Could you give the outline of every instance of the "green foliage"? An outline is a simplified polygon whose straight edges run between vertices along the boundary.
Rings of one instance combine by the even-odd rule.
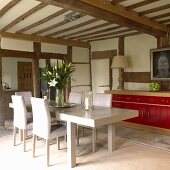
[[[149,86],[150,91],[160,91],[160,84],[158,83],[150,83]]]
[[[55,79],[55,87],[59,89],[63,89],[66,84],[70,81],[71,81],[71,77],[73,72],[75,71],[75,67],[70,63],[66,64],[68,63],[61,63],[61,64],[48,68],[50,67],[44,67],[42,70],[42,74],[41,79],[46,80],[48,83],[54,81]]]

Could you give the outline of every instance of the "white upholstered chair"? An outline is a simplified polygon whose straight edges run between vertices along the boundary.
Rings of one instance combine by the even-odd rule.
[[[93,102],[93,106],[97,106],[111,108],[112,106],[112,94],[98,93],[97,92],[94,96]],[[92,128],[92,149],[94,153],[96,149],[96,144],[97,130],[96,128]]]
[[[31,101],[33,114],[33,157],[35,157],[35,152],[36,138],[38,137],[42,138],[46,140],[46,144],[47,160],[47,166],[49,166],[49,149],[50,139],[57,139],[62,136],[66,135],[66,126],[65,126],[61,124],[51,125],[51,117],[50,113],[47,99],[43,99],[39,98],[31,97]],[[59,141],[58,139],[58,143],[59,144]],[[58,147],[60,146],[58,145]]]
[[[100,93],[96,93],[93,98],[93,106],[107,107],[108,108],[112,107],[112,95],[110,94]],[[97,129],[95,128],[86,127],[92,129],[92,149],[94,153],[96,149],[96,143]],[[76,139],[78,140],[77,143],[79,143],[79,138]]]
[[[32,92],[30,91],[17,91],[19,92],[15,92],[15,95],[19,96],[23,96],[24,100],[25,100],[25,104],[29,106],[30,104],[31,106],[31,102]],[[27,113],[27,117],[28,119],[32,119],[33,117],[33,116],[31,111],[28,111]]]
[[[22,134],[23,141],[24,153],[26,150],[26,138],[27,130],[32,130],[32,121],[29,121],[27,117],[27,112],[24,98],[22,97],[24,96],[19,96],[13,95],[11,96],[12,100],[14,113],[14,119],[13,124],[14,128],[13,129],[13,137],[14,147],[16,143],[16,132],[17,128],[19,129]]]
[[[71,92],[70,91],[69,96],[68,102],[70,103],[81,104],[82,97],[81,92]]]

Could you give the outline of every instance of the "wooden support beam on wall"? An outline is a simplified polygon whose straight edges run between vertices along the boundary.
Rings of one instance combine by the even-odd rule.
[[[33,89],[34,97],[40,97],[40,82],[39,67],[39,58],[41,58],[41,44],[36,42],[34,42],[33,45],[35,56],[36,57],[32,59],[32,71],[33,75],[32,73],[33,77]]]
[[[67,54],[56,53],[52,53],[42,52],[40,58],[43,59],[48,59],[46,58],[53,59],[57,59],[64,60],[67,56]]]
[[[73,46],[87,48],[90,46],[90,43],[82,41],[71,40],[67,39],[66,41],[66,39],[56,38],[51,38],[35,35],[31,35],[19,33],[15,33],[5,32],[0,31],[0,37],[15,39],[25,40],[28,41],[37,42],[41,43],[41,42],[45,43],[54,44],[60,44],[62,45]]]
[[[20,58],[30,58],[31,59],[35,57],[35,53],[31,52],[23,51],[13,50],[5,49],[1,49],[1,53],[3,57],[7,57]]]
[[[124,81],[127,82],[142,83],[150,83],[151,81],[151,79],[150,72],[124,72]]]
[[[2,91],[2,58],[3,54],[2,56],[1,42],[1,37],[0,39],[0,91]]]

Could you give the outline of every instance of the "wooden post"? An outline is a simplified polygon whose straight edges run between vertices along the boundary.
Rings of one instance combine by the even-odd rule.
[[[92,71],[91,64],[92,56],[91,51],[91,47],[89,47],[89,62],[90,76],[90,90],[92,90]]]
[[[2,59],[1,46],[1,37],[0,39],[0,91],[2,91],[3,90],[2,85]]]
[[[51,67],[51,65],[50,58],[46,58],[46,66]]]
[[[123,68],[119,68],[119,81],[118,79],[119,83],[118,89],[119,89],[123,90],[124,88],[124,69]],[[124,37],[120,37],[118,43],[118,51],[119,49],[118,54],[119,55],[124,55]]]
[[[32,59],[32,65],[33,81],[33,85],[34,97],[40,97],[40,81],[39,66],[39,59],[41,56],[41,44],[36,42],[34,42],[33,45],[35,56],[36,57]]]
[[[72,62],[72,46],[67,46],[67,58],[65,60],[66,63],[68,63]],[[68,83],[67,87],[65,89],[65,101],[68,101],[69,94],[71,90],[71,83],[72,82]]]
[[[4,111],[3,107],[4,108],[3,104],[4,102],[3,94],[2,79],[2,60],[1,45],[1,38],[0,40],[0,126],[4,126],[5,120]]]

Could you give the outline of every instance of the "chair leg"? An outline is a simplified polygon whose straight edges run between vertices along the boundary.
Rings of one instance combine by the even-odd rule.
[[[19,129],[20,136],[20,140],[23,141],[23,130],[21,129]]]
[[[67,135],[64,135],[64,141],[67,142]]]
[[[95,152],[96,150],[96,129],[93,128],[92,131],[92,151]]]
[[[77,125],[77,147],[79,144],[79,136],[80,138],[79,133],[79,125]]]
[[[82,135],[84,138],[85,134],[85,130],[84,129],[86,128],[82,127]]]
[[[49,139],[47,139],[46,142],[46,146],[47,158],[47,167],[49,167]]]
[[[17,128],[15,126],[13,129],[13,144],[15,147],[16,143],[16,134]]]
[[[23,147],[25,153],[26,151],[26,129],[24,129],[22,130],[23,134]]]
[[[33,134],[33,151],[32,155],[33,153],[33,159],[35,157],[35,153],[36,141],[37,136]]]

